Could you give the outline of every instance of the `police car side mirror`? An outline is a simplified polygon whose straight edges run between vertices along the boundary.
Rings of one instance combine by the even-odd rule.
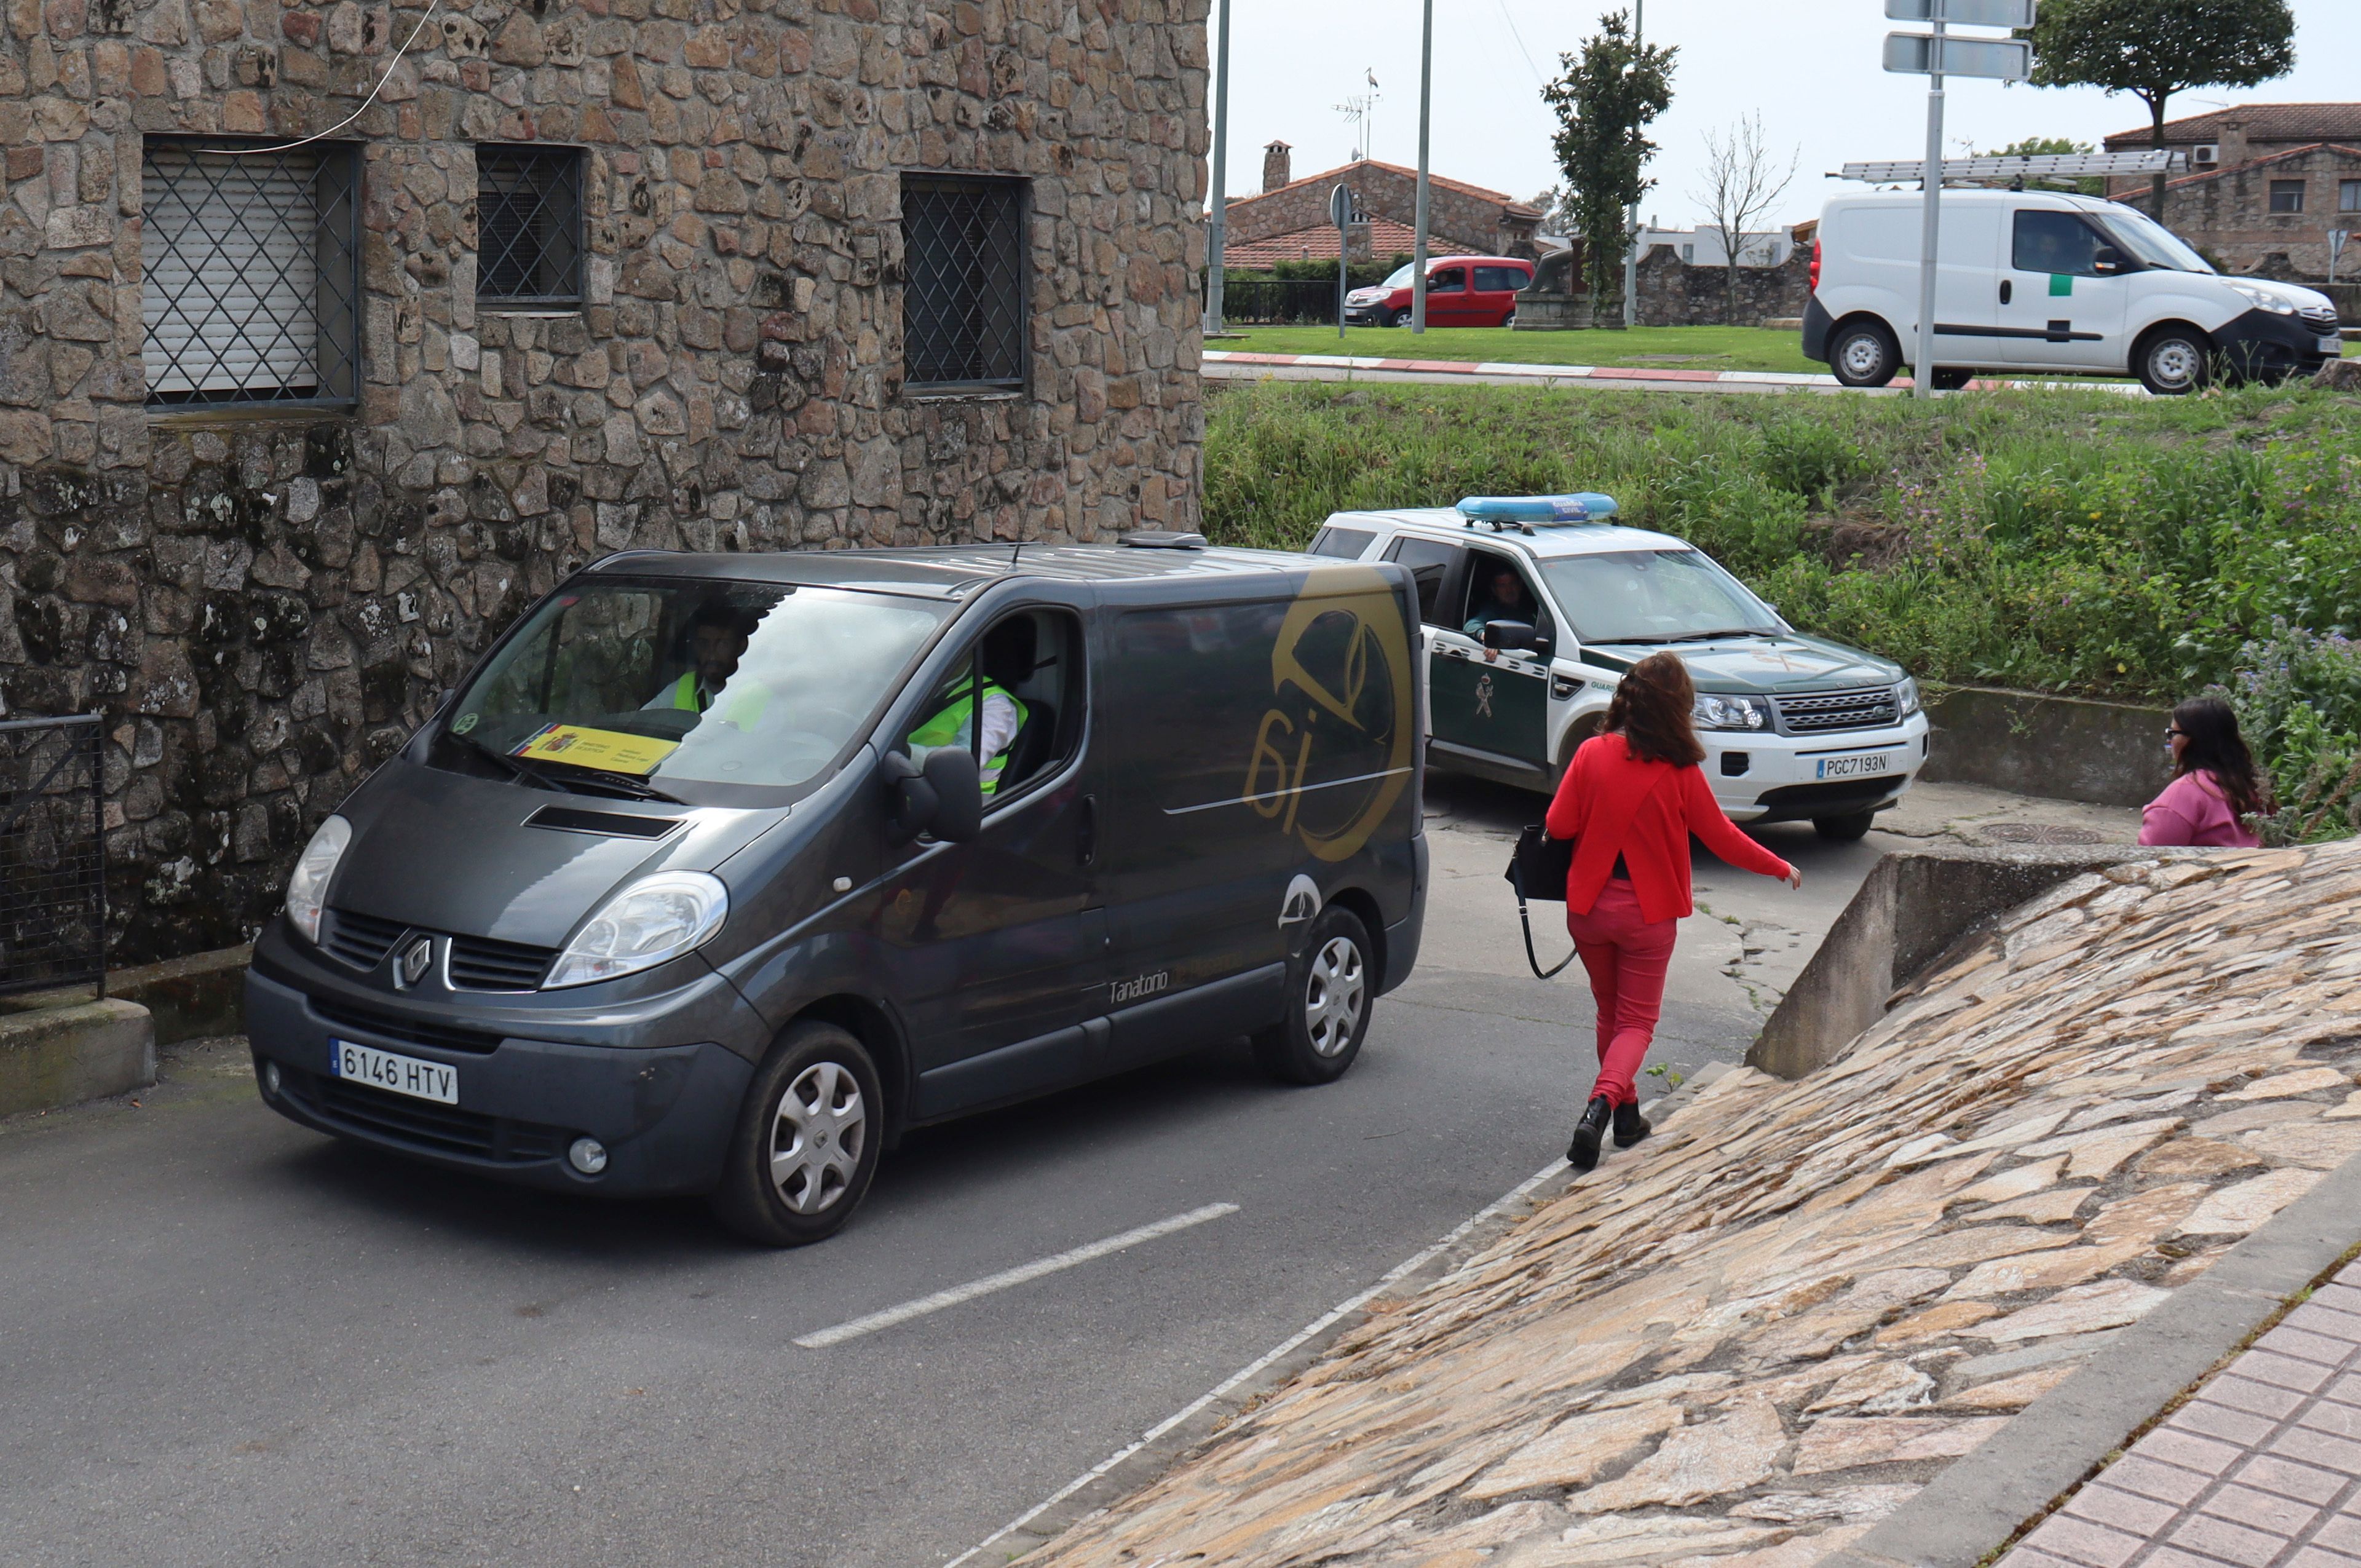
[[[961,843],[973,839],[980,830],[983,804],[976,759],[968,750],[948,747],[930,752],[924,766],[922,783],[935,796],[935,809],[926,829],[939,840]]]
[[[1534,649],[1539,643],[1535,627],[1531,623],[1501,620],[1488,621],[1482,630],[1482,642],[1487,649],[1499,651],[1519,651]]]

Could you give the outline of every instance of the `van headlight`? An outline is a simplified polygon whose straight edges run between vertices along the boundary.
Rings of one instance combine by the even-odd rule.
[[[2295,304],[2275,291],[2267,290],[2249,284],[2233,281],[2229,285],[2231,289],[2258,307],[2278,314],[2295,314],[2298,308]]]
[[[1920,692],[1914,678],[1905,677],[1894,690],[1899,717],[1906,718],[1920,711],[1923,705]]]
[[[1698,694],[1693,707],[1693,722],[1699,728],[1719,730],[1763,730],[1772,728],[1772,715],[1767,698]]]
[[[324,895],[334,872],[351,839],[351,824],[340,816],[331,815],[321,824],[298,858],[286,892],[285,907],[290,925],[310,943],[318,944],[324,908]]]
[[[719,879],[701,872],[664,872],[646,876],[610,896],[581,928],[559,956],[543,983],[543,989],[556,989],[605,981],[649,969],[696,948],[721,927],[728,914],[728,892]]]

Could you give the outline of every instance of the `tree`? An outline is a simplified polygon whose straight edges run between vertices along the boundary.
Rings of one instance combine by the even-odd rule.
[[[1528,204],[1539,210],[1543,215],[1537,225],[1537,233],[1563,237],[1574,232],[1575,218],[1568,195],[1561,186],[1552,186],[1530,199]]]
[[[1719,233],[1727,264],[1725,281],[1725,324],[1737,324],[1738,270],[1741,252],[1753,227],[1784,195],[1795,174],[1801,148],[1795,148],[1782,169],[1766,142],[1759,112],[1736,122],[1726,133],[1707,132],[1706,187],[1691,196],[1708,211],[1709,225]]]
[[[2288,0],[2044,0],[2030,35],[2034,47],[2033,82],[2042,86],[2092,85],[2111,93],[2128,91],[2150,108],[2152,148],[2164,148],[2167,102],[2173,93],[2200,86],[2252,87],[2290,71],[2294,62],[2294,22]],[[2166,174],[2158,170],[2150,181],[2154,215],[2164,219]]]
[[[1605,305],[1620,300],[1620,269],[1631,241],[1624,213],[1655,183],[1642,172],[1656,146],[1642,133],[1668,105],[1675,48],[1634,45],[1628,13],[1616,12],[1601,16],[1599,33],[1586,40],[1579,53],[1560,56],[1564,75],[1544,87],[1542,93],[1560,121],[1552,147],[1568,185],[1565,203],[1586,242],[1586,266],[1595,326],[1606,319]]]

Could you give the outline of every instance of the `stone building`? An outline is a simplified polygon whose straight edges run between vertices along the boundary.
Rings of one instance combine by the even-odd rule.
[[[237,942],[275,906],[290,854],[357,779],[392,751],[493,634],[572,567],[624,546],[727,550],[1107,535],[1136,524],[1193,526],[1199,482],[1196,270],[1202,266],[1204,0],[9,0],[0,66],[0,716],[100,710],[112,720],[106,807],[118,959]]]
[[[2168,181],[2165,223],[2227,271],[2264,273],[2290,280],[2323,280],[2329,271],[2328,230],[2361,230],[2361,103],[2246,104],[2166,122],[2166,146],[2185,155],[2190,171]],[[2147,177],[2111,179],[2109,195],[2147,207],[2150,183]],[[2152,146],[2152,131],[2144,127],[2106,137],[2108,151],[2136,151]]]
[[[1291,178],[1291,148],[1277,140],[1266,147],[1262,192],[1229,200],[1225,209],[1224,266],[1246,269],[1268,268],[1281,260],[1334,258],[1339,236],[1328,214],[1331,192],[1338,182],[1352,187],[1367,219],[1366,240],[1358,232],[1350,236],[1355,259],[1382,259],[1413,250],[1416,202],[1416,170],[1367,159],[1301,179]],[[1430,173],[1429,254],[1438,256],[1456,253],[1534,258],[1541,211],[1500,192]]]

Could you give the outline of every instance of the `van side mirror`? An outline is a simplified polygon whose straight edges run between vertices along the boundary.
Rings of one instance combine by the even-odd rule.
[[[1482,643],[1488,650],[1503,651],[1525,651],[1536,648],[1539,641],[1535,628],[1532,623],[1495,619],[1482,628]]]
[[[948,843],[971,841],[980,830],[983,800],[975,760],[967,751],[946,747],[930,752],[923,768],[901,751],[886,752],[880,770],[892,798],[889,828],[897,839],[907,840],[927,833]]]
[[[2124,259],[2119,249],[2110,246],[2101,246],[2093,252],[2092,266],[2095,273],[2103,274],[2122,271]]]

